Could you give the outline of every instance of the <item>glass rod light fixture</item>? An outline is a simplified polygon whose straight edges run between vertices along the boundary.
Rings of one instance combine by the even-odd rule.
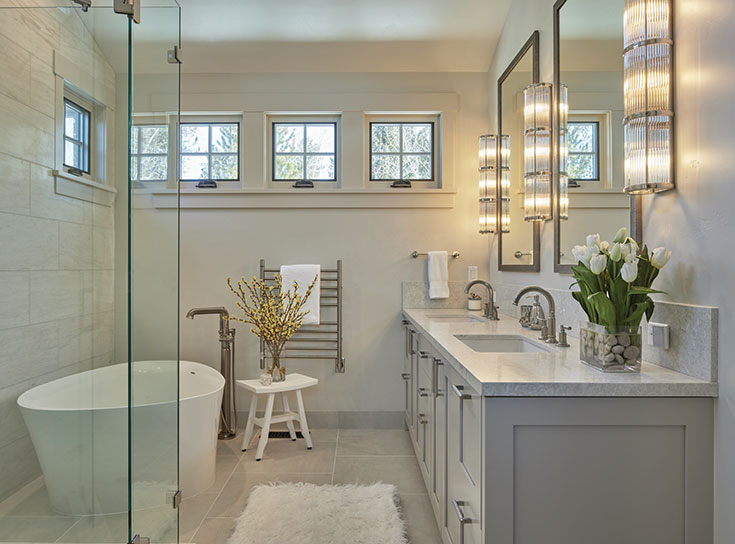
[[[558,90],[558,119],[559,135],[558,152],[559,156],[558,161],[558,218],[561,220],[569,220],[569,205],[568,157],[568,89],[566,85],[560,84]]]
[[[544,221],[552,218],[551,203],[551,115],[552,85],[548,83],[537,83],[524,88],[524,150],[525,154],[524,179],[525,190],[524,205],[524,217],[526,221]]]
[[[625,152],[625,192],[633,194],[642,194],[666,191],[674,188],[674,170],[672,149],[673,137],[673,36],[671,0],[624,0],[624,130]]]
[[[497,232],[498,215],[497,202],[497,135],[485,134],[479,137],[478,153],[479,163],[479,233],[484,234]]]
[[[479,233],[496,233],[498,229],[498,220],[500,220],[503,232],[509,232],[509,190],[508,165],[509,149],[507,137],[502,138],[499,146],[497,135],[486,134],[479,137]],[[498,206],[498,186],[499,172],[501,185],[500,200],[500,206]]]

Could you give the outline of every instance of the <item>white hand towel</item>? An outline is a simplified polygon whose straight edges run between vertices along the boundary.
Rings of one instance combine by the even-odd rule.
[[[449,298],[448,272],[448,255],[447,251],[430,251],[428,254],[428,267],[429,295],[430,299]]]
[[[283,265],[280,269],[280,273],[282,277],[283,287],[286,290],[292,290],[294,281],[298,283],[298,294],[303,296],[311,283],[317,277],[314,287],[311,294],[302,308],[302,311],[308,311],[303,321],[302,325],[318,325],[320,322],[320,278],[320,265],[304,264],[302,265]]]

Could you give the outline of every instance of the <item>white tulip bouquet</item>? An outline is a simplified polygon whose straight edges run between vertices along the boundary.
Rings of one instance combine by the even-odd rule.
[[[579,291],[573,291],[572,295],[580,304],[588,316],[589,322],[580,326],[580,356],[582,361],[606,372],[639,372],[641,363],[642,340],[639,330],[643,314],[650,318],[654,310],[654,303],[649,295],[662,292],[650,288],[653,282],[670,258],[671,252],[663,247],[654,249],[650,254],[646,246],[639,250],[638,244],[628,236],[626,228],[620,228],[612,244],[600,240],[599,234],[589,235],[585,245],[575,246],[572,251],[577,263],[572,269]]]
[[[586,245],[575,246],[572,251],[574,257],[578,264],[572,267],[575,283],[580,289],[571,293],[586,312],[590,322],[604,326],[611,330],[622,327],[637,330],[644,314],[650,319],[654,309],[654,302],[648,295],[661,292],[650,288],[662,268],[671,257],[671,251],[661,247],[650,252],[645,245],[640,251],[637,243],[629,236],[626,228],[620,228],[612,244],[600,240],[599,234],[587,236]]]

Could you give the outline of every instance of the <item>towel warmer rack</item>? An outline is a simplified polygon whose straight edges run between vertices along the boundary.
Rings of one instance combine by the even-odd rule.
[[[331,269],[321,268],[320,279],[320,325],[305,325],[300,328],[285,345],[280,359],[294,359],[331,360],[335,361],[335,373],[345,373],[345,360],[343,356],[342,289],[343,283],[342,260],[338,260],[336,268]],[[266,268],[265,259],[260,259],[260,279],[272,285],[276,273],[280,273],[280,268]],[[266,359],[271,358],[262,339],[260,339],[260,369],[266,369]],[[325,313],[330,313],[332,317],[325,317]]]

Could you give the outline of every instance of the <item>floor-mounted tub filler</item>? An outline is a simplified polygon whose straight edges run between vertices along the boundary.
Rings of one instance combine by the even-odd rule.
[[[95,515],[125,512],[128,508],[128,364],[118,364],[71,375],[36,387],[19,396],[18,402],[37,454],[53,510],[66,515]],[[181,489],[185,497],[204,491],[214,483],[219,416],[225,380],[217,371],[201,363],[181,361],[179,365],[180,408],[175,407],[176,391],[170,377],[175,361],[142,361],[133,363],[133,491],[137,509],[162,505],[168,491]],[[181,426],[179,434],[180,485],[177,485],[176,444],[165,437],[174,436],[178,418]],[[145,447],[136,448],[136,443],[144,443]]]

